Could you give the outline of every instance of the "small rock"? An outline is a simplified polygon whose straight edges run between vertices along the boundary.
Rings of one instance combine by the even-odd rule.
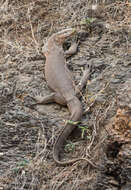
[[[1,157],[5,154],[3,152],[0,152],[0,157]]]

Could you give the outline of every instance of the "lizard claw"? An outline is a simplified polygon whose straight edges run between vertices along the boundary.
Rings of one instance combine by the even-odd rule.
[[[36,102],[36,104],[40,104],[42,102],[43,98],[41,95],[37,95],[34,97],[33,98]]]
[[[34,103],[33,103],[29,106],[33,109],[35,109],[35,107],[39,104],[41,104],[40,99],[43,97],[36,95],[38,96],[32,97],[31,98],[36,102]]]

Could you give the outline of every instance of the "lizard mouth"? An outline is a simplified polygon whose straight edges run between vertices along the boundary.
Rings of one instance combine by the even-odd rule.
[[[76,30],[73,28],[67,28],[69,29],[65,29],[57,33],[58,37],[61,38],[66,38],[76,33]]]

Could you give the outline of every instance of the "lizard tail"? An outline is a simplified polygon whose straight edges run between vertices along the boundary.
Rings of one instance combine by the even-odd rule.
[[[57,139],[54,146],[53,151],[53,157],[56,163],[63,166],[68,165],[70,165],[76,162],[81,160],[85,160],[94,167],[96,168],[98,166],[96,166],[89,160],[85,158],[78,158],[67,161],[60,161],[59,158],[59,154],[62,147],[62,146],[68,137],[74,129],[75,129],[76,125],[67,123],[62,130]],[[76,97],[75,97],[70,101],[69,101],[67,105],[71,113],[71,120],[74,121],[79,121],[80,117],[81,119],[82,111],[82,107],[80,102],[78,98]]]
[[[78,158],[67,161],[60,161],[59,158],[60,149],[61,149],[63,144],[66,140],[67,138],[74,129],[75,127],[75,125],[67,124],[61,132],[57,139],[53,149],[53,158],[56,163],[62,166],[70,165],[78,161],[83,160],[87,161],[87,162],[95,168],[99,168],[94,164],[93,165],[92,161],[88,160],[90,159],[84,158]]]

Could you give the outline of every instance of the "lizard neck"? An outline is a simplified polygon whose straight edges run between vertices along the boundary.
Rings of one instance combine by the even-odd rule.
[[[47,44],[45,46],[45,50],[42,52],[44,53],[46,57],[53,54],[54,55],[60,55],[60,54],[64,55],[64,50],[63,52],[62,44],[56,43],[58,42],[53,39],[49,39],[51,40],[48,40]]]

